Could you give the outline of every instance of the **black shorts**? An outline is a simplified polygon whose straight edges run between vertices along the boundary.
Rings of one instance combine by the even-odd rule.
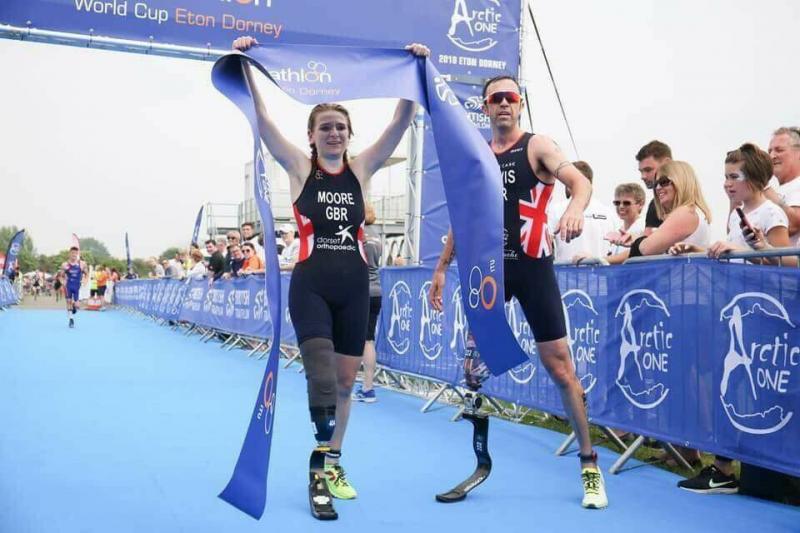
[[[333,341],[335,351],[340,354],[359,357],[363,355],[366,336],[369,311],[369,282],[366,264],[359,258],[360,264],[351,264],[346,268],[336,271],[323,264],[320,258],[312,258],[297,264],[293,270],[289,290],[289,311],[299,344],[311,338],[326,338]]]
[[[369,313],[367,326],[366,341],[375,341],[375,336],[377,321],[381,309],[382,297],[380,296],[371,296],[369,300]]]
[[[106,286],[101,286],[103,287],[98,287],[97,292],[98,296],[103,297],[105,294],[106,290]]]
[[[98,292],[98,290],[96,289],[90,289],[90,297],[94,298],[95,297],[97,296]]]
[[[567,335],[565,321],[560,292],[557,281],[552,256],[541,259],[533,259],[525,256],[515,261],[509,260],[504,261],[505,293],[506,302],[513,296],[517,298],[530,327],[536,342],[547,342],[563,338]]]

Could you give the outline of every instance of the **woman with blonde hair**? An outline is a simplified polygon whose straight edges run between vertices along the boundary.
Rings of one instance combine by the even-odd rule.
[[[684,243],[706,248],[709,244],[709,225],[711,221],[710,210],[704,198],[699,182],[691,165],[682,161],[670,161],[659,169],[655,183],[656,211],[659,219],[663,221],[660,227],[648,236],[642,236],[634,240],[630,250],[629,257],[656,255],[667,253],[672,246],[678,243]]]

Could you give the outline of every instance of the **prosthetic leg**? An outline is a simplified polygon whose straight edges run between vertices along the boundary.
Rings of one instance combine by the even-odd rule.
[[[466,344],[464,364],[465,384],[469,390],[465,395],[465,408],[462,416],[473,424],[473,448],[477,461],[476,469],[468,478],[447,492],[436,495],[436,500],[443,503],[452,503],[464,500],[468,493],[487,479],[491,471],[492,463],[488,448],[488,436],[489,420],[487,415],[478,413],[484,400],[479,392],[483,382],[489,377],[489,370],[481,360],[473,338],[469,334]]]
[[[333,498],[329,491],[325,478],[324,467],[326,453],[330,450],[328,443],[333,432],[328,422],[335,418],[335,410],[328,413],[314,413],[312,408],[312,420],[316,428],[318,443],[312,452],[309,461],[309,502],[311,514],[319,520],[337,520],[338,515],[333,505]],[[329,428],[322,428],[323,424]]]

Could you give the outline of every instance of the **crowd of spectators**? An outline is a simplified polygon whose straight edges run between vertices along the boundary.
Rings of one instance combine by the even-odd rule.
[[[611,264],[620,264],[632,257],[666,254],[705,253],[710,257],[720,258],[732,252],[759,251],[800,245],[800,128],[782,127],[772,133],[767,152],[752,143],[746,143],[720,157],[720,183],[729,199],[729,211],[726,240],[712,243],[710,232],[711,211],[705,199],[701,185],[691,164],[674,158],[671,148],[664,142],[654,140],[642,146],[635,156],[643,186],[653,194],[648,203],[645,189],[635,183],[622,183],[615,188],[613,210],[593,197],[585,211],[584,231],[579,238],[566,242],[558,236],[554,236],[555,261],[577,263],[589,258],[600,258]],[[547,214],[552,230],[569,202],[552,203]],[[797,257],[750,258],[750,262],[779,264],[797,266]],[[590,181],[594,181],[593,171],[585,161],[575,161],[575,165]]]

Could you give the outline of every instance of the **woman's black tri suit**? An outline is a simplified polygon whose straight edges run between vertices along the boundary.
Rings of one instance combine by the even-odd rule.
[[[289,310],[299,344],[316,337],[332,339],[336,353],[361,357],[364,348],[369,307],[369,290],[368,269],[363,246],[365,209],[360,184],[348,165],[340,173],[332,174],[320,168],[313,170],[293,206],[299,232],[300,248],[298,261],[293,270],[289,294]]]
[[[548,231],[546,210],[554,189],[553,184],[547,184],[539,180],[530,165],[527,153],[528,143],[533,134],[526,132],[510,149],[495,155],[500,166],[503,179],[504,213],[504,258],[505,296],[508,301],[513,295],[517,298],[537,342],[546,342],[566,337],[566,329],[560,293],[553,265],[552,238]]]

